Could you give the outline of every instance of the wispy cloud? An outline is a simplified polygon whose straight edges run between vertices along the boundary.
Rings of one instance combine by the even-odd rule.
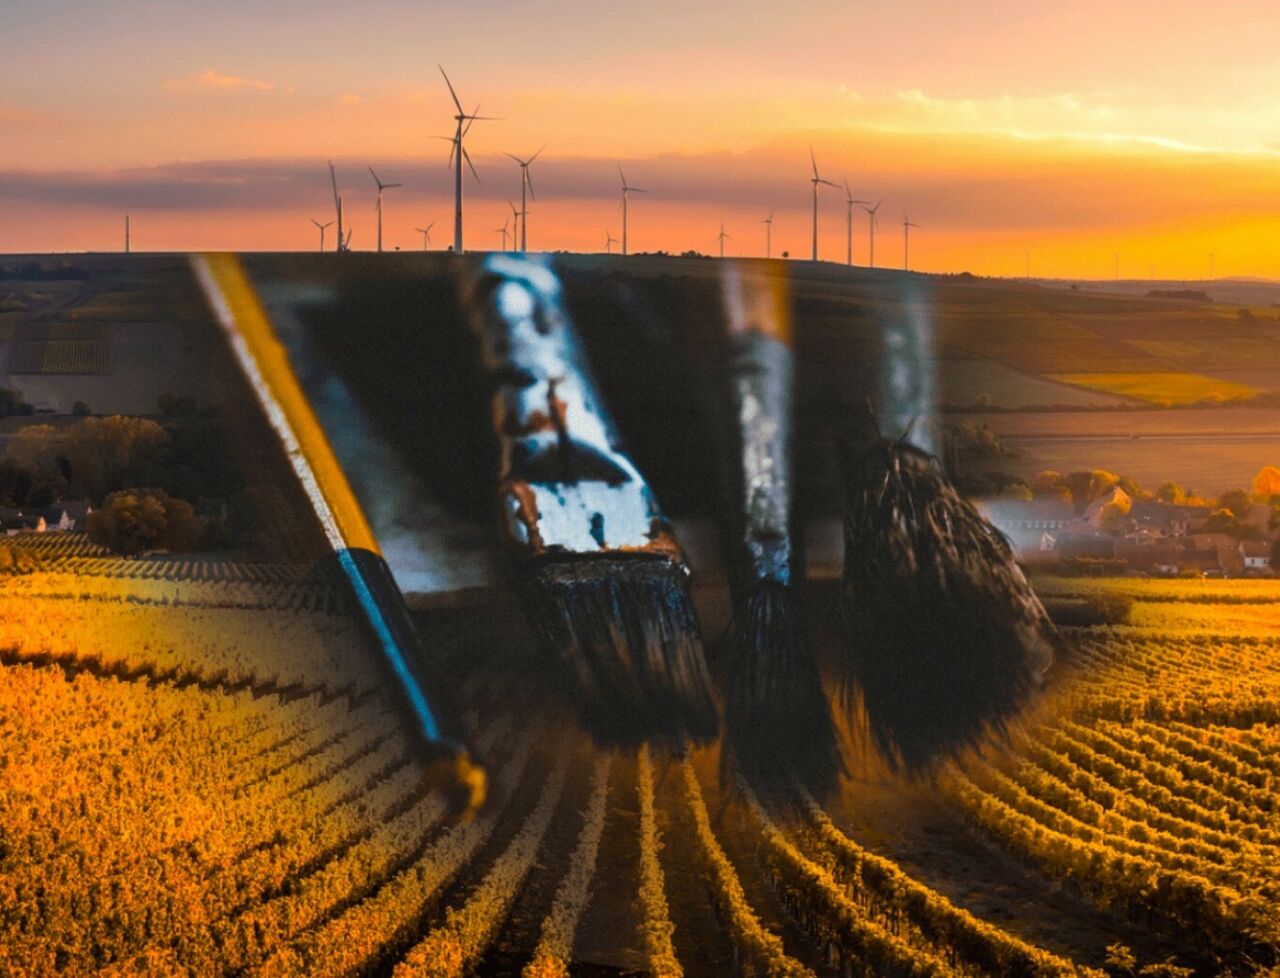
[[[169,79],[161,85],[168,92],[177,93],[197,91],[238,92],[256,92],[265,93],[277,91],[280,87],[274,82],[252,79],[236,75],[221,73],[212,68],[208,68],[201,72],[197,72],[181,78]],[[286,88],[285,92],[292,92],[292,88]]]

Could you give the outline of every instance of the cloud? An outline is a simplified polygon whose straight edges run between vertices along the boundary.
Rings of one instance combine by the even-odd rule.
[[[265,93],[275,91],[278,86],[273,82],[245,78],[240,76],[221,73],[209,67],[202,72],[193,73],[183,78],[166,80],[162,86],[166,91],[177,93],[195,91],[240,92],[256,92]],[[292,94],[293,88],[289,87],[285,91]]]
[[[1010,230],[1027,228],[1088,229],[1165,222],[1185,213],[1256,213],[1268,199],[1273,161],[1254,157],[1199,156],[1190,171],[1185,153],[1173,157],[1099,150],[1083,155],[1077,146],[1037,141],[1034,153],[984,137],[880,135],[874,139],[813,134],[821,166],[836,178],[848,173],[856,194],[886,198],[888,213],[906,208],[934,229]],[[328,211],[332,204],[328,167],[324,157],[183,162],[114,170],[0,171],[0,201],[87,209],[174,213]],[[617,162],[621,162],[630,178],[650,191],[636,206],[668,214],[717,208],[766,214],[772,209],[808,207],[808,137],[796,142],[743,153],[718,152],[606,158],[577,155],[543,156],[533,168],[539,207],[598,205],[606,215],[618,208]],[[401,206],[430,201],[447,204],[454,192],[444,146],[439,156],[335,159],[341,191],[352,209],[372,207],[374,188],[365,166],[370,163],[384,179],[405,184],[394,193]],[[472,151],[483,184],[467,183],[468,199],[504,204],[516,182],[514,164],[501,154]],[[834,190],[821,201],[827,212],[843,212],[841,193]]]

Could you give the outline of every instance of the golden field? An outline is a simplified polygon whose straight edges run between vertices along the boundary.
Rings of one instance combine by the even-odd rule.
[[[0,974],[13,975],[567,975],[587,960],[656,975],[891,976],[1215,975],[1265,973],[1280,935],[1280,702],[1280,587],[1262,582],[1044,581],[1054,595],[1119,590],[1137,599],[1129,624],[1075,630],[1049,693],[1004,744],[948,764],[926,783],[907,783],[869,764],[833,800],[797,795],[784,813],[742,786],[726,796],[714,748],[679,757],[601,753],[559,723],[519,681],[492,668],[455,678],[494,783],[492,804],[472,820],[451,825],[378,695],[355,629],[343,614],[273,601],[272,585],[43,572],[0,580]]]
[[[1169,372],[1133,372],[1129,373],[1082,373],[1048,374],[1049,378],[1063,383],[1133,398],[1164,406],[1247,399],[1256,396],[1260,391],[1245,384],[1191,373]]]

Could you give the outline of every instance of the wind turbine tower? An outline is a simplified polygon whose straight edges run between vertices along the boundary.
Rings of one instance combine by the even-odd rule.
[[[766,225],[766,259],[771,258],[771,233],[774,214],[772,210],[769,217],[757,222]]]
[[[618,168],[621,180],[623,221],[622,230],[621,252],[624,256],[628,255],[628,202],[629,194],[633,192],[647,193],[645,189],[629,185],[619,163]]]
[[[522,199],[520,213],[520,238],[519,249],[522,253],[527,252],[527,199],[536,199],[532,186],[529,170],[529,165],[547,148],[545,143],[538,151],[526,160],[509,153],[506,154],[521,167],[521,195]]]
[[[856,205],[866,205],[868,201],[853,198],[846,179],[843,185],[846,191],[847,217],[847,265],[852,266],[853,216],[853,207]]]
[[[124,225],[125,234],[124,239],[124,254],[130,254],[131,242],[130,216],[126,213]]]
[[[491,117],[478,116],[479,103],[471,114],[466,113],[443,67],[438,65],[440,71],[445,80],[457,111],[454,117],[456,124],[455,134],[452,139],[450,162],[455,168],[455,215],[454,248],[455,253],[463,253],[463,162],[469,167],[477,183],[481,182],[472,162],[464,147],[463,140],[474,121],[489,121]]]
[[[334,223],[333,221],[322,223],[312,218],[312,223],[318,228],[320,233],[319,248],[320,252],[324,252],[325,230]]]
[[[369,170],[374,179],[377,186],[377,202],[376,206],[377,216],[377,252],[381,254],[383,250],[382,241],[383,209],[383,192],[387,189],[402,187],[402,183],[383,183],[370,165]]]
[[[337,251],[346,251],[350,236],[344,229],[341,197],[339,193],[336,178],[336,170],[333,163],[329,161],[332,189],[336,215],[337,231]]]
[[[911,228],[918,228],[922,226],[910,221],[904,209],[903,216],[904,246],[904,271],[909,271],[909,233]]]
[[[883,202],[883,198],[873,207],[868,207],[864,204],[862,208],[869,216],[869,268],[874,268],[874,251],[875,231],[878,221],[877,212]]]
[[[818,258],[818,188],[820,184],[836,187],[837,185],[830,181],[821,178],[816,163],[816,159],[811,146],[811,162],[813,175],[811,179],[812,187],[812,260],[816,262]]]

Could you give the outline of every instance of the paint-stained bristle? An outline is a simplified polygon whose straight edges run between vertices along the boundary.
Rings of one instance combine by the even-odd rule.
[[[847,452],[844,462],[846,503],[843,620],[851,679],[861,686],[871,732],[881,747],[908,769],[924,767],[934,759],[978,741],[986,732],[1000,729],[1040,683],[1058,645],[1058,634],[1015,561],[1005,538],[957,493],[933,458],[905,444],[876,440],[871,446]]]
[[[727,637],[724,660],[727,681],[725,775],[739,775],[759,787],[786,786],[794,777],[820,797],[833,790],[844,767],[828,701],[823,689],[818,668],[804,635],[796,589],[767,579],[756,584],[743,600]]]
[[[559,658],[577,708],[587,728],[603,744],[633,745],[650,741],[705,741],[715,736],[717,723],[696,617],[687,587],[687,570],[663,555],[592,556],[564,559],[541,557],[529,563],[522,588],[531,625],[544,649]]]

